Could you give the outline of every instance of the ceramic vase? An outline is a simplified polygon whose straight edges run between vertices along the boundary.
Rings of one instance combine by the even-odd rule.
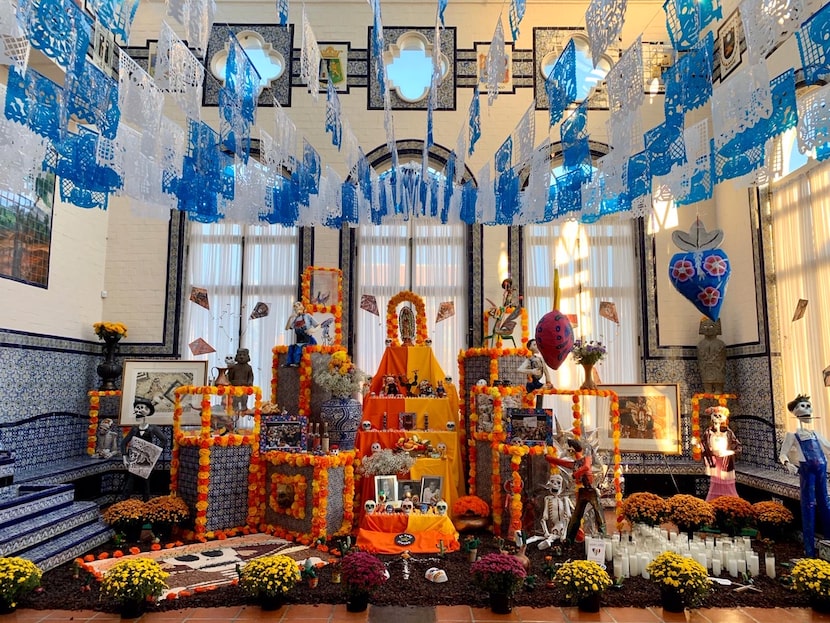
[[[582,365],[585,377],[584,381],[580,387],[580,389],[597,389],[597,385],[593,380],[593,370],[594,364],[583,363]]]
[[[350,398],[332,398],[321,403],[321,411],[320,416],[322,421],[328,424],[331,445],[336,445],[342,452],[354,449],[356,435],[362,416],[362,406],[358,401]]]
[[[121,339],[121,335],[103,336],[104,342],[102,349],[105,358],[104,362],[97,366],[97,372],[101,380],[99,391],[113,391],[118,389],[115,382],[121,375],[123,371],[122,365],[115,360],[115,356],[118,351],[118,343]]]

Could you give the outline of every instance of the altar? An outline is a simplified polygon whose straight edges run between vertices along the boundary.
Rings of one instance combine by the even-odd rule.
[[[401,513],[385,514],[378,513],[364,516],[361,520],[356,542],[357,546],[363,550],[385,554],[397,554],[407,551],[411,553],[429,553],[457,551],[460,547],[457,532],[448,515],[424,514],[405,514]]]

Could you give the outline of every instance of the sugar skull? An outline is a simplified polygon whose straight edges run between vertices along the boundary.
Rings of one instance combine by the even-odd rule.
[[[448,421],[446,424],[446,429],[451,432],[456,430],[456,423],[452,421]]]
[[[442,457],[446,456],[448,448],[445,442],[438,442],[440,443],[436,444],[436,449],[440,455]]]
[[[363,431],[369,431],[372,429],[372,425],[371,421],[367,420],[363,420],[361,424],[361,427]]]
[[[435,507],[438,515],[442,515],[443,516],[447,514],[448,510],[448,506],[447,501],[441,500],[436,503]]]
[[[374,454],[381,451],[382,447],[380,443],[378,442],[373,442],[370,448],[371,452],[371,454]]]
[[[414,505],[412,499],[406,499],[401,502],[401,509],[403,513],[408,515],[412,513],[414,509]]]
[[[559,474],[552,474],[549,478],[545,486],[546,489],[553,495],[557,495],[561,494],[563,487],[564,481],[563,477]]]
[[[369,499],[364,504],[364,509],[366,514],[372,514],[376,511],[377,504],[375,500]]]
[[[330,449],[330,454],[335,456],[339,455],[339,447],[337,446],[332,446]]]

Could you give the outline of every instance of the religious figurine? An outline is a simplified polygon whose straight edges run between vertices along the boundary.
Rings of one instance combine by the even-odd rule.
[[[548,549],[555,541],[564,542],[566,538],[566,529],[570,521],[574,508],[573,502],[569,495],[563,495],[564,479],[560,474],[552,474],[545,486],[549,493],[544,499],[544,509],[540,523],[545,538],[537,544],[539,550]]]
[[[724,392],[726,365],[726,347],[724,342],[717,337],[721,332],[721,322],[704,317],[700,320],[699,333],[705,337],[697,344],[697,356],[704,393],[720,394]]]
[[[525,388],[529,392],[546,387],[552,387],[549,371],[540,353],[535,339],[530,339],[527,343],[527,348],[531,352],[531,356],[524,360],[516,371],[526,374],[529,378]],[[544,384],[540,381],[544,376]]]
[[[317,342],[309,332],[319,325],[310,314],[306,313],[304,304],[300,301],[296,301],[293,305],[293,311],[286,324],[285,329],[294,331],[295,343],[289,346],[284,367],[299,367],[302,354],[303,347],[317,344]]]
[[[150,495],[150,475],[155,464],[141,447],[141,444],[134,444],[132,440],[136,439],[165,448],[167,444],[167,438],[160,428],[147,422],[147,418],[154,414],[155,408],[152,402],[146,399],[136,398],[134,402],[134,417],[138,423],[132,427],[128,434],[121,440],[121,450],[125,467],[127,467],[127,474],[122,492],[122,499],[127,499],[132,495],[136,477],[143,479],[143,500],[148,502]],[[135,472],[139,472],[147,476],[141,475]]]
[[[439,379],[436,386],[435,391],[435,396],[441,398],[446,397],[447,393],[443,381]]]
[[[108,459],[120,454],[120,434],[116,427],[114,428],[112,419],[108,418],[104,418],[99,422],[98,429],[96,449],[92,457],[97,458]]]
[[[830,531],[830,497],[828,497],[827,483],[828,463],[825,455],[830,451],[830,442],[819,434],[804,425],[812,422],[813,416],[812,405],[809,396],[800,394],[787,404],[787,408],[799,421],[796,433],[789,432],[784,436],[779,459],[791,474],[799,473],[803,541],[806,556],[812,558],[816,557],[815,534],[815,512],[819,512],[825,532]]]
[[[249,386],[253,385],[254,377],[253,370],[250,364],[250,356],[248,348],[239,348],[234,359],[234,363],[228,368],[227,377],[232,386]],[[232,396],[233,411],[240,415],[248,410],[248,398],[246,394],[242,396]]]
[[[709,490],[706,498],[707,502],[722,496],[738,497],[735,484],[735,471],[734,458],[741,453],[742,445],[728,425],[729,410],[722,406],[714,406],[706,409],[705,414],[710,416],[712,424],[701,433],[702,454],[706,465],[706,472],[710,479]]]
[[[502,281],[501,286],[503,293],[502,308],[515,307],[515,289],[511,278],[506,278]]]
[[[590,454],[584,454],[582,443],[575,439],[568,439],[567,444],[573,455],[573,459],[561,459],[557,457],[545,456],[549,463],[572,469],[574,481],[577,485],[576,504],[568,524],[566,538],[569,543],[575,542],[582,518],[589,503],[594,509],[598,530],[605,535],[605,527],[604,514],[599,502],[599,494],[594,485],[594,476],[592,468],[592,459]]]
[[[429,380],[423,379],[425,380],[420,381],[417,387],[418,389],[418,396],[423,397],[427,397],[434,396],[434,391],[432,386]]]
[[[397,396],[401,394],[401,392],[396,379],[394,375],[387,375],[384,379],[384,384],[380,395],[389,396]]]

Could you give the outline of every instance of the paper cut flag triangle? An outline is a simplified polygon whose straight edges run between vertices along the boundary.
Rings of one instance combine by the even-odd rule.
[[[607,301],[601,301],[599,308],[599,315],[618,324],[619,324],[619,320],[617,311],[615,303]]]
[[[451,317],[455,315],[454,302],[450,301],[440,303],[439,308],[436,319],[436,324],[441,321]]]
[[[376,297],[373,295],[369,295],[363,294],[361,297],[360,308],[369,312],[375,315],[379,316],[379,309],[377,303]]]
[[[215,349],[202,338],[198,338],[189,344],[189,347],[193,355],[196,356],[216,352]]]
[[[826,387],[830,387],[830,365],[823,370],[823,376],[824,384]]]
[[[208,294],[207,290],[203,288],[195,287],[191,287],[190,300],[200,306],[208,310],[210,309]]]
[[[252,312],[251,311],[250,319],[256,319],[265,317],[269,315],[270,311],[270,305],[267,303],[259,301],[261,302],[257,302]]]
[[[792,320],[794,322],[798,320],[802,319],[806,311],[806,308],[808,304],[808,300],[804,299],[799,299]]]

